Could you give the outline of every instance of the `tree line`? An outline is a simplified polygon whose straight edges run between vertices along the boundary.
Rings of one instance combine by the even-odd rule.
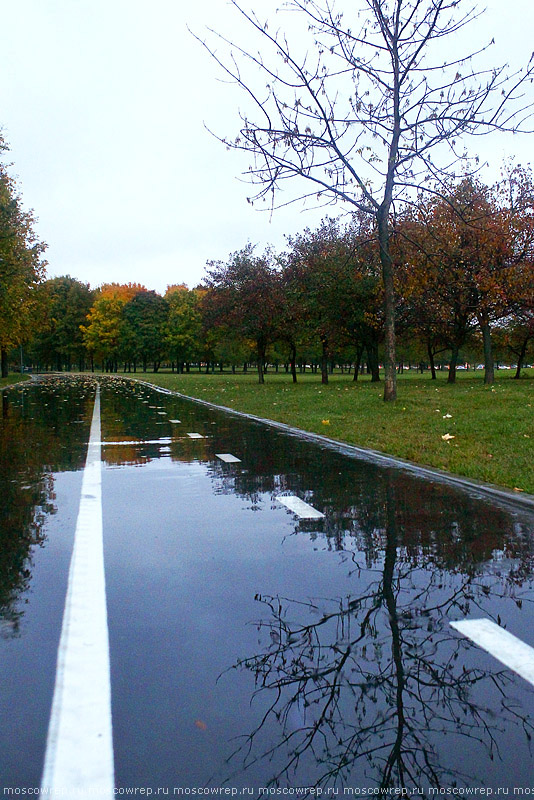
[[[25,363],[40,369],[94,369],[96,364],[106,371],[159,369],[163,362],[180,372],[202,363],[206,369],[255,365],[262,383],[266,363],[283,364],[296,382],[298,369],[311,364],[326,384],[334,364],[354,370],[355,380],[364,367],[375,381],[380,380],[379,365],[384,358],[387,332],[380,234],[375,219],[359,210],[343,218],[326,218],[318,227],[290,236],[282,253],[269,248],[260,254],[250,242],[223,261],[210,261],[203,284],[192,289],[178,282],[161,295],[139,284],[107,284],[96,289],[68,276],[46,280],[45,244],[36,236],[34,212],[24,210],[18,187],[5,166],[0,163],[0,344],[2,375],[7,375],[9,355],[13,364]],[[498,181],[491,186],[470,175],[426,193],[391,215],[389,246],[394,275],[395,323],[399,340],[397,367],[405,360],[428,365],[434,378],[438,362],[448,362],[450,382],[454,382],[457,364],[467,352],[484,362],[486,383],[493,383],[495,346],[501,359],[517,363],[517,375],[530,354],[534,337],[534,183],[531,168],[508,163]],[[0,150],[8,149],[0,137]]]
[[[352,370],[355,380],[364,369],[374,382],[380,380],[379,366],[383,358],[385,331],[383,282],[381,276],[380,246],[375,223],[359,211],[346,219],[327,218],[315,229],[307,229],[288,239],[283,253],[269,249],[259,254],[250,242],[223,261],[210,261],[203,284],[192,289],[182,284],[169,286],[164,296],[139,284],[106,284],[97,289],[67,276],[30,284],[32,325],[13,327],[11,343],[24,343],[26,361],[41,369],[94,369],[96,364],[106,371],[157,371],[163,363],[180,373],[194,365],[205,370],[256,366],[261,384],[267,363],[284,365],[296,383],[298,371],[311,364],[326,384],[334,364]],[[447,362],[449,382],[454,382],[458,363],[467,356],[484,362],[486,384],[494,381],[495,347],[501,359],[517,363],[517,375],[531,353],[534,340],[534,184],[530,167],[509,167],[492,187],[468,177],[403,209],[391,222],[390,249],[394,263],[396,324],[399,340],[397,369],[406,361],[430,368],[435,379],[438,363]],[[8,320],[18,317],[15,305]]]

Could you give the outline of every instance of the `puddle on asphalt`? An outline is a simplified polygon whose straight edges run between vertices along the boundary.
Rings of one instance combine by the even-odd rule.
[[[272,429],[116,378],[102,380],[102,435],[103,479],[105,560],[110,637],[116,774],[118,786],[192,787],[246,787],[258,795],[260,787],[322,787],[325,792],[386,788],[477,787],[510,789],[531,786],[531,738],[534,733],[534,688],[451,628],[450,621],[468,618],[490,618],[534,648],[534,515],[392,469],[378,467]],[[75,491],[55,492],[83,463],[92,407],[91,380],[53,380],[5,393],[1,433],[4,530],[0,566],[1,660],[10,665],[2,673],[17,700],[21,731],[24,719],[24,687],[34,673],[15,674],[16,664],[34,664],[39,633],[23,620],[44,602],[59,608],[66,578],[58,578],[57,592],[34,573],[51,574],[40,564],[52,545],[54,522],[63,514],[66,529],[72,526]],[[36,744],[30,760],[20,748],[5,715],[0,725],[0,744],[10,756],[2,781],[36,779],[40,749]],[[323,514],[323,519],[300,519],[277,498],[294,495]],[[240,462],[224,462],[219,454],[232,454]]]

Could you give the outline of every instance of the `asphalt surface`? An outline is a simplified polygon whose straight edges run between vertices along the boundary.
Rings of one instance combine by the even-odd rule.
[[[389,791],[404,787],[431,796],[430,788],[506,790],[533,788],[531,738],[534,733],[534,687],[449,623],[487,619],[534,649],[534,514],[389,466],[368,463],[309,441],[116,378],[102,378],[101,385],[101,515],[107,613],[115,793],[192,794],[232,792],[238,796],[290,793],[313,787],[326,795]],[[72,550],[77,526],[96,385],[92,378],[50,378],[2,392],[0,493],[3,498],[0,541],[0,787],[5,795],[34,793],[41,788]],[[66,796],[96,795],[96,786],[55,786]]]

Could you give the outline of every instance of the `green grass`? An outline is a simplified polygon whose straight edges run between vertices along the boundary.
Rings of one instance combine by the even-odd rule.
[[[534,442],[534,370],[526,370],[521,380],[512,380],[513,372],[499,373],[493,387],[483,386],[483,372],[460,372],[457,385],[447,385],[445,373],[432,382],[430,376],[411,373],[399,376],[397,402],[385,404],[382,398],[383,384],[374,384],[364,375],[354,384],[350,376],[334,375],[327,386],[321,385],[319,375],[304,374],[295,386],[286,374],[268,373],[264,386],[258,386],[256,375],[204,374],[173,375],[168,373],[148,373],[137,377],[184,394],[324,435],[337,440],[376,450],[463,476],[534,494],[533,446]],[[447,441],[442,438],[446,433],[454,437]]]
[[[0,389],[13,385],[22,381],[29,380],[29,376],[18,373],[13,373],[4,378],[0,378]]]

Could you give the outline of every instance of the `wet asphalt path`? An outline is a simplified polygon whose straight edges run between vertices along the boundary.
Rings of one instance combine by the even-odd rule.
[[[534,516],[452,488],[353,459],[314,444],[120,379],[101,379],[102,531],[108,618],[113,757],[116,788],[182,789],[231,787],[256,797],[262,787],[323,787],[324,793],[353,788],[457,786],[511,789],[532,786],[531,736],[534,732],[534,698],[532,685],[451,627],[451,620],[488,619],[533,647]],[[0,787],[40,787],[54,687],[57,656],[95,394],[94,380],[57,378],[3,392],[1,439],[3,507],[0,558]],[[325,516],[314,519],[300,518],[284,504],[294,495]]]

